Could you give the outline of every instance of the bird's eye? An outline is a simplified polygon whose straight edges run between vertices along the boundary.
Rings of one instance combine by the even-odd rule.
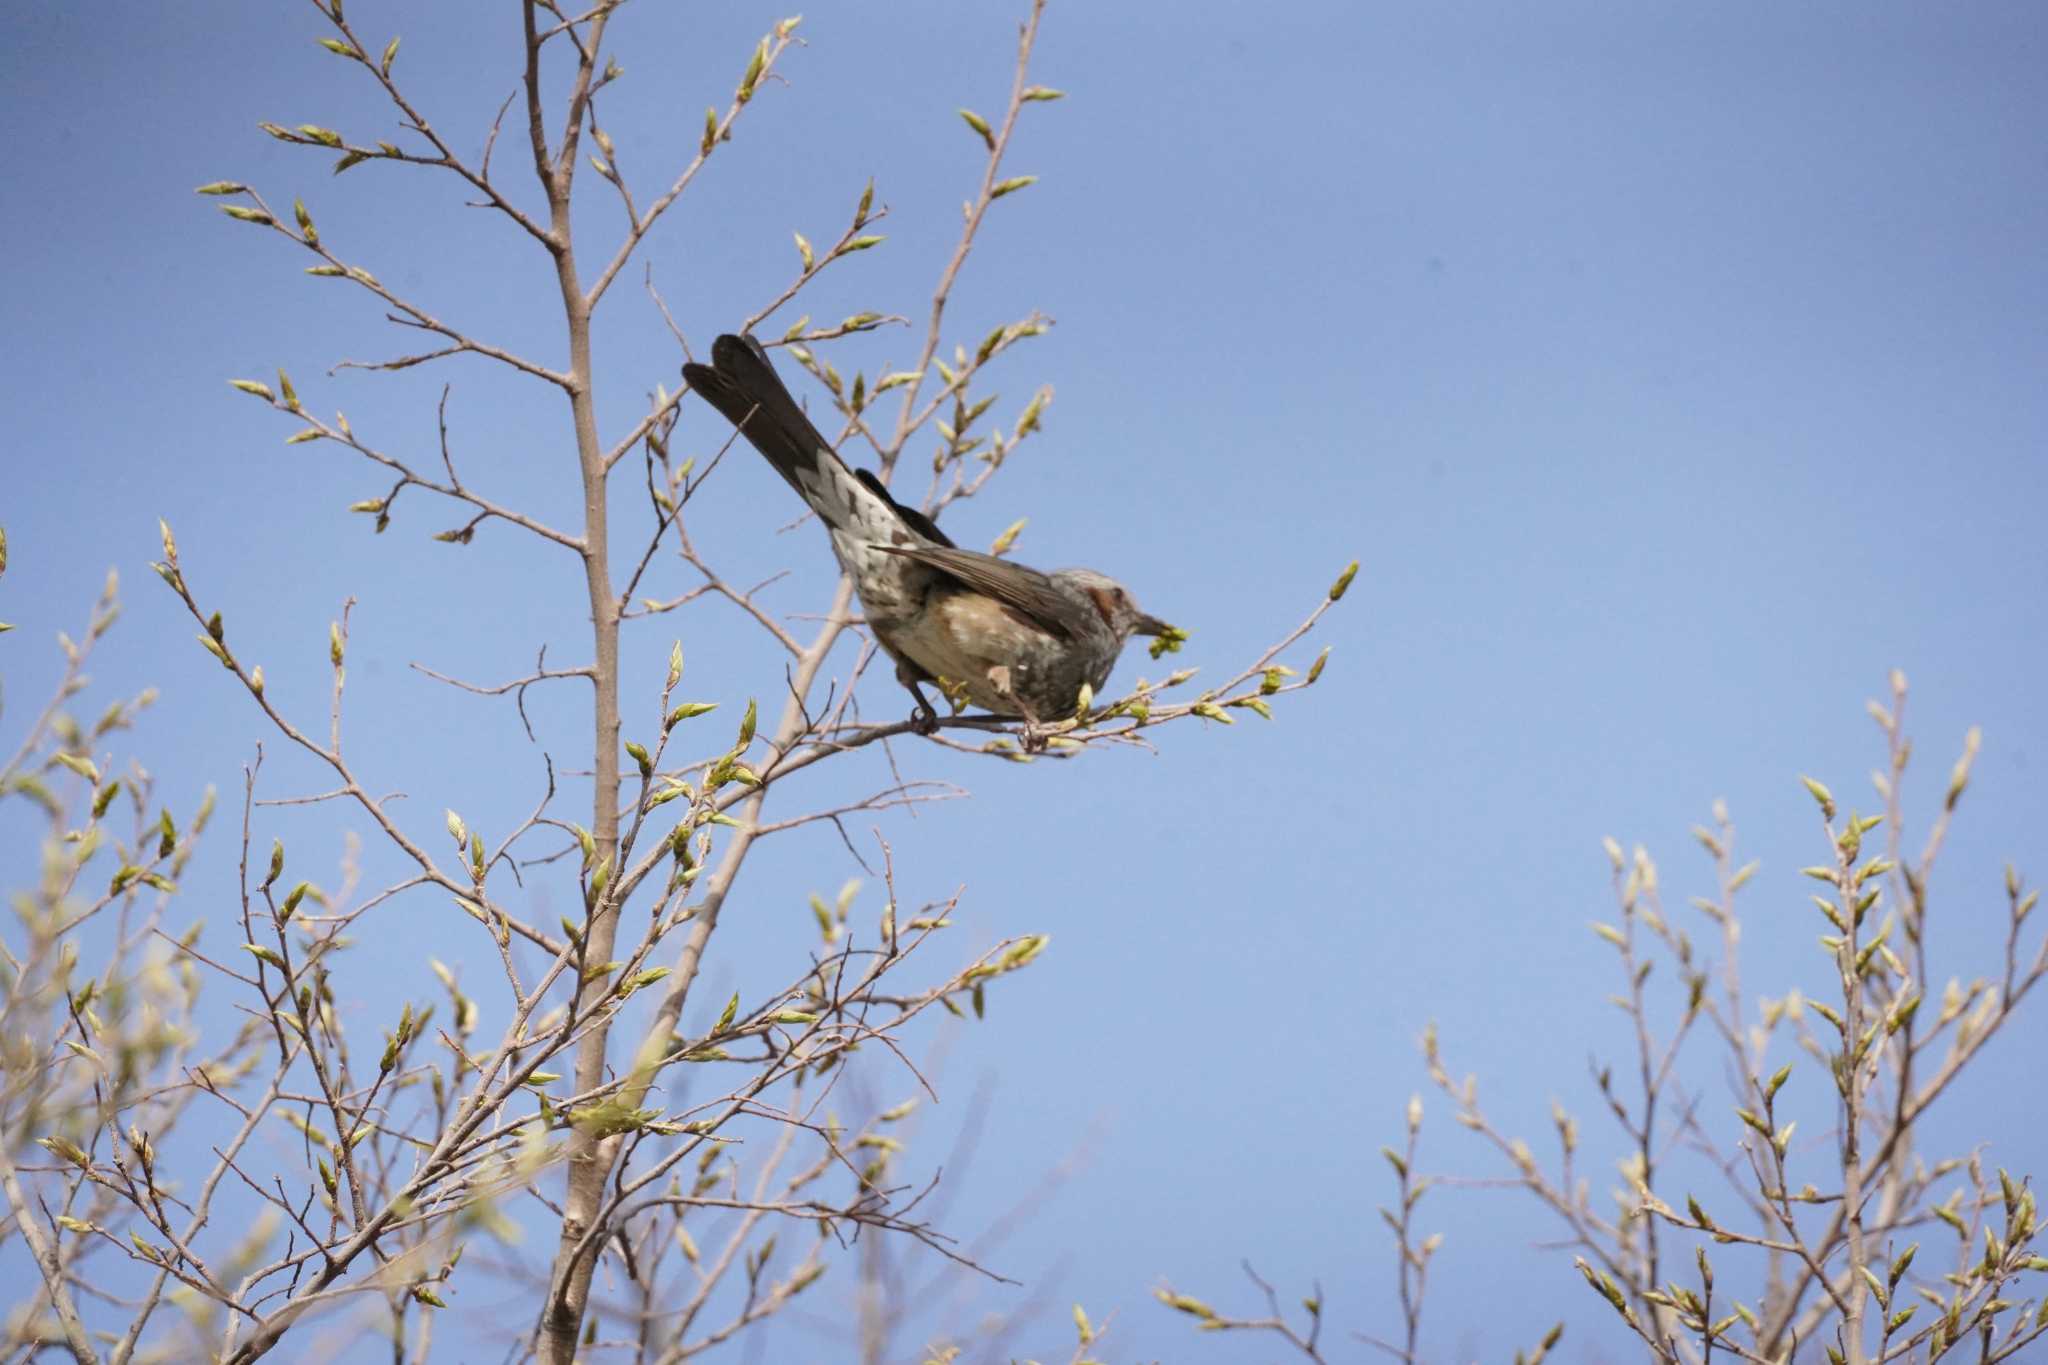
[[[1128,596],[1125,590],[1119,587],[1115,590],[1114,595],[1119,604],[1128,604],[1129,600]]]

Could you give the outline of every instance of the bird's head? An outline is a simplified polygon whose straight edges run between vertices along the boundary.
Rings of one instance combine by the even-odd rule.
[[[1163,637],[1180,633],[1167,623],[1141,610],[1126,588],[1104,575],[1088,569],[1066,569],[1053,575],[1086,596],[1120,644],[1134,635]]]

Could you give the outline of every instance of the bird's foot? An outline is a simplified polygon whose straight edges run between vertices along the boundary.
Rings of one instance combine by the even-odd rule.
[[[986,676],[990,685],[998,695],[1015,705],[1021,723],[1017,732],[1022,751],[1028,754],[1042,753],[1047,747],[1046,738],[1040,731],[1036,716],[1014,691],[1011,670],[1007,665],[994,665],[987,670]]]
[[[916,682],[908,679],[903,679],[906,688],[914,698],[915,708],[909,720],[913,732],[928,738],[939,730],[939,718],[937,712]]]
[[[1021,723],[1018,731],[1020,746],[1024,753],[1033,754],[1044,752],[1048,746],[1048,739],[1033,709],[1014,693],[1010,686],[1009,669],[1000,666],[990,670],[991,681],[1016,705]]]

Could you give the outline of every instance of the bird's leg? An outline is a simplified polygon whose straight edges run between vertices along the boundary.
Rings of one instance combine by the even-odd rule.
[[[1038,720],[1029,707],[1018,701],[1022,722],[1020,736],[1021,747],[1025,753],[1038,753],[1044,751],[1048,745],[1047,736],[1040,730]]]
[[[1020,746],[1027,753],[1042,752],[1047,746],[1045,736],[1039,731],[1037,718],[1032,710],[1013,690],[1009,667],[998,664],[987,671],[988,679],[997,692],[1017,708],[1022,722],[1020,733]]]
[[[912,727],[916,733],[927,736],[935,734],[940,726],[938,714],[921,689],[920,682],[924,680],[924,676],[905,662],[899,662],[896,671],[897,680],[912,694],[916,708],[911,718]]]
[[[914,698],[915,708],[911,720],[912,730],[921,735],[928,736],[936,734],[939,728],[939,718],[937,712],[916,683],[909,683],[908,688]]]

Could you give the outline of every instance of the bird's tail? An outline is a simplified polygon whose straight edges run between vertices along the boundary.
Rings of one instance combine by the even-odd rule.
[[[901,508],[875,479],[858,477],[842,462],[786,389],[757,339],[729,334],[718,336],[712,347],[712,365],[685,364],[684,379],[743,434],[833,531],[888,544],[907,527],[920,536],[937,529],[913,509]]]

